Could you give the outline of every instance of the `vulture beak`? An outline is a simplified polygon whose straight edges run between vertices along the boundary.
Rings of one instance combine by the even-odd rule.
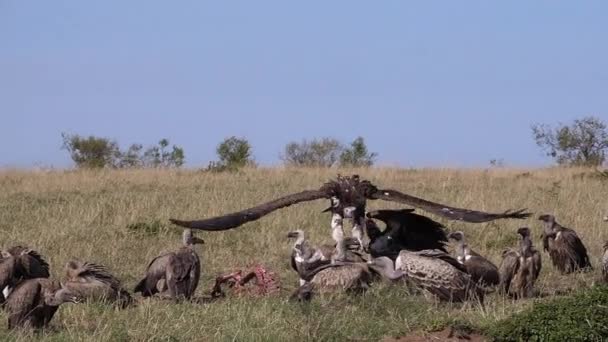
[[[453,239],[455,240],[456,238],[454,233],[453,232],[449,234],[448,234],[447,238],[449,239]]]
[[[197,237],[193,237],[193,244],[203,244],[205,243],[203,239]]]
[[[287,237],[288,238],[297,238],[299,237],[299,233],[295,231],[291,231],[293,232],[288,232]]]
[[[322,213],[329,212],[331,212],[333,209],[333,207],[331,206],[327,208],[322,211]]]

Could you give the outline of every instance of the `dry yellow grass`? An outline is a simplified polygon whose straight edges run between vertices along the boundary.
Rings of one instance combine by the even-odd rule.
[[[187,218],[210,217],[251,206],[296,191],[316,188],[339,173],[357,173],[378,185],[454,206],[490,211],[527,207],[533,213],[553,212],[562,224],[576,229],[589,250],[593,264],[598,265],[604,239],[608,238],[608,224],[601,219],[607,212],[608,182],[583,169],[514,170],[510,169],[470,170],[439,169],[379,169],[349,170],[307,169],[260,169],[218,174],[175,170],[87,171],[0,171],[0,228],[3,246],[26,244],[40,251],[50,263],[53,276],[60,277],[63,264],[72,257],[108,265],[130,289],[142,274],[149,260],[162,251],[178,246],[180,229],[167,224],[168,217]],[[354,338],[372,341],[382,336],[402,334],[418,328],[429,329],[457,320],[480,326],[505,317],[534,301],[515,302],[495,295],[491,296],[486,307],[437,304],[416,296],[409,297],[400,289],[380,285],[362,297],[341,296],[317,299],[310,306],[288,303],[286,298],[297,282],[288,262],[290,246],[284,233],[295,228],[305,229],[318,244],[329,240],[329,217],[319,212],[328,205],[324,200],[291,206],[233,231],[198,234],[207,242],[199,251],[203,261],[203,278],[197,294],[210,290],[215,275],[256,262],[263,262],[278,272],[286,289],[281,297],[264,299],[230,299],[206,305],[146,301],[134,308],[121,311],[99,304],[64,305],[52,323],[55,330],[36,337],[52,340],[309,340]],[[534,216],[527,220],[505,220],[481,225],[441,220],[451,230],[464,230],[473,248],[499,264],[502,249],[516,243],[516,228],[525,225],[531,226],[538,247],[541,228]],[[539,287],[544,292],[588,286],[596,280],[597,273],[562,276],[556,273],[545,254]],[[152,224],[156,221],[164,228],[157,234],[143,234],[127,229],[127,225],[139,222]],[[22,333],[9,333],[4,322],[0,326],[0,338],[28,340],[32,337]],[[369,200],[368,209],[397,208],[397,204]]]

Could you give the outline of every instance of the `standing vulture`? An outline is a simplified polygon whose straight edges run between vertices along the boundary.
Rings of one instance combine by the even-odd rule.
[[[521,237],[518,249],[508,249],[503,252],[503,260],[500,267],[501,288],[504,293],[519,298],[528,298],[534,296],[534,285],[539,275],[542,266],[541,259],[541,255],[534,247],[530,238],[530,230],[526,227],[521,227],[517,232]]]
[[[466,267],[467,272],[475,283],[482,287],[491,286],[495,286],[499,284],[500,280],[498,269],[493,263],[486,258],[473,251],[465,241],[464,233],[460,231],[457,231],[449,234],[448,238],[452,239],[456,242],[455,251],[457,260]]]
[[[19,327],[26,327],[38,329],[46,327],[61,304],[68,302],[76,303],[78,299],[67,289],[62,287],[59,282],[50,280],[45,278],[35,278],[26,280],[17,285],[7,299],[5,307],[8,314],[8,328],[13,329]]]
[[[586,249],[584,245],[574,230],[561,226],[555,219],[554,215],[541,215],[538,219],[544,222],[543,243],[543,249],[549,254],[553,264],[562,274],[574,272],[578,270],[587,270],[592,268]]]
[[[404,249],[414,251],[430,249],[437,249],[445,252],[445,245],[447,238],[442,224],[424,216],[413,213],[414,209],[403,209],[401,210],[378,210],[367,213],[366,231],[370,241],[368,248],[370,253],[373,257],[386,256],[394,260],[396,259],[400,251]],[[382,232],[372,219],[376,219],[385,223],[385,228]]]
[[[119,307],[124,308],[132,303],[132,299],[129,293],[123,289],[119,280],[108,271],[106,267],[98,264],[87,262],[83,262],[75,260],[70,260],[65,267],[65,279],[62,285],[81,300],[87,300],[116,303]]]
[[[183,233],[183,246],[176,251],[162,254],[151,261],[147,268],[145,277],[135,286],[134,293],[141,292],[144,297],[151,296],[157,293],[168,294],[173,300],[177,300],[183,297],[189,300],[195,291],[199,281],[201,268],[199,256],[194,249],[194,244],[204,244],[203,240],[194,236],[190,229],[185,229]]]
[[[466,268],[455,259],[444,251],[438,250],[432,250],[412,251],[402,250],[396,260],[395,266],[396,270],[404,272],[406,280],[416,287],[420,288],[436,296],[442,301],[459,302],[476,297],[483,302],[483,292],[472,281],[470,275],[466,272]]]
[[[369,181],[360,179],[358,175],[348,176],[342,176],[338,175],[337,180],[328,182],[316,190],[308,190],[292,194],[240,211],[216,217],[201,220],[189,221],[170,219],[173,223],[184,227],[212,231],[225,230],[235,228],[247,222],[256,220],[276,210],[301,202],[328,198],[331,202],[331,206],[328,210],[332,212],[332,236],[336,237],[336,231],[342,232],[342,218],[352,218],[354,223],[353,236],[361,241],[365,223],[365,217],[366,201],[380,199],[410,205],[452,220],[459,220],[478,223],[507,218],[516,218],[521,219],[530,216],[524,209],[514,211],[510,210],[500,213],[489,213],[478,211],[447,206],[402,193],[398,191],[389,189],[379,189]]]
[[[13,287],[21,280],[37,278],[49,278],[49,265],[39,253],[29,248],[21,246],[15,246],[1,252],[0,267],[0,289],[2,289],[0,296],[0,303],[3,303],[10,293]]]

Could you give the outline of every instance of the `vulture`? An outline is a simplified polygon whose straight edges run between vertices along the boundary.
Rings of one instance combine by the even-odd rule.
[[[3,291],[0,295],[0,303],[3,303],[10,293],[13,287],[20,281],[25,279],[42,278],[49,278],[49,265],[39,253],[29,248],[21,246],[15,246],[1,252],[0,267],[0,287]]]
[[[194,244],[204,244],[203,240],[194,236],[190,229],[185,229],[183,233],[183,246],[176,251],[162,254],[152,260],[149,264],[147,268],[145,277],[139,281],[134,290],[135,293],[141,292],[144,297],[152,296],[158,293],[164,295],[168,292],[169,297],[176,300],[183,298],[190,299],[194,293],[198,284],[200,276],[201,268],[199,256],[194,249]]]
[[[86,300],[116,303],[119,307],[124,308],[132,303],[132,298],[128,292],[122,288],[120,281],[113,275],[108,270],[105,266],[89,262],[83,262],[75,260],[70,260],[65,267],[65,278],[62,285],[81,300]]]
[[[554,266],[563,274],[571,273],[580,270],[588,270],[592,268],[586,248],[574,230],[561,226],[555,219],[554,215],[541,215],[538,219],[544,222],[544,231],[542,236],[543,242],[543,248],[549,255]]]
[[[375,258],[368,262],[342,262],[338,261],[330,264],[322,265],[317,268],[306,273],[302,276],[306,282],[297,289],[292,298],[297,298],[301,300],[309,300],[314,292],[324,293],[329,292],[343,291],[349,293],[358,293],[363,292],[368,289],[372,281],[377,276],[394,281],[403,277],[404,273],[398,270],[395,270],[393,262],[390,258],[384,257]]]
[[[542,266],[541,259],[541,255],[534,247],[530,238],[530,230],[526,227],[521,227],[517,232],[520,236],[519,248],[515,249],[508,249],[503,252],[503,259],[500,268],[501,289],[506,294],[519,298],[528,298],[534,296],[534,285],[539,275]]]
[[[607,240],[604,244],[603,248],[604,250],[602,258],[602,277],[605,283],[608,283],[608,242]]]
[[[465,267],[467,272],[475,283],[482,287],[499,285],[500,279],[498,267],[486,258],[473,251],[465,241],[464,233],[459,230],[448,235],[448,238],[454,240],[456,243],[455,249],[456,255],[456,259]]]
[[[306,238],[303,230],[297,230],[288,233],[287,237],[296,239],[292,248],[291,261],[291,265],[293,269],[301,275],[322,265],[329,264],[334,260],[341,258],[343,259],[339,261],[347,261],[356,262],[365,261],[359,252],[354,251],[360,246],[351,239],[341,239],[340,243],[336,245],[323,245],[318,248],[312,245]],[[343,256],[338,254],[338,249],[344,248]],[[305,282],[301,277],[300,279],[300,286]]]
[[[366,200],[379,200],[391,201],[413,206],[452,220],[459,220],[478,223],[500,219],[511,218],[523,219],[531,215],[524,210],[510,210],[500,213],[490,213],[447,206],[402,193],[391,189],[379,189],[369,181],[360,179],[359,175],[347,176],[338,175],[337,179],[326,183],[316,190],[307,190],[292,194],[240,211],[212,218],[190,221],[170,219],[171,222],[177,225],[189,228],[211,231],[218,231],[236,228],[247,222],[257,220],[274,211],[297,203],[321,199],[329,199],[332,206],[325,211],[332,211],[332,235],[337,242],[336,235],[343,230],[342,223],[342,218],[351,218],[354,223],[353,236],[361,242],[365,223]]]
[[[26,280],[18,284],[7,298],[5,308],[8,314],[8,328],[12,329],[20,327],[39,329],[47,326],[60,305],[68,302],[77,303],[77,297],[58,282],[45,278],[36,278]]]
[[[415,251],[429,249],[437,249],[445,252],[445,244],[447,240],[443,225],[427,217],[413,213],[414,209],[404,209],[400,210],[378,210],[367,213],[366,232],[370,240],[368,247],[370,253],[373,257],[388,256],[395,261],[401,250],[405,249]],[[380,220],[385,223],[386,227],[382,232],[372,219]]]
[[[477,298],[483,302],[483,293],[480,288],[476,286],[467,272],[465,267],[450,255],[442,250],[428,250],[414,251],[402,250],[396,260],[395,266],[396,270],[404,272],[406,280],[416,287],[426,291],[436,296],[442,301],[457,302],[461,302],[471,298]]]

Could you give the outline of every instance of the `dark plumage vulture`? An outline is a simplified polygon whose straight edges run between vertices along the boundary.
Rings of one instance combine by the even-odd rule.
[[[404,277],[404,272],[395,269],[393,262],[390,258],[384,257],[380,257],[367,262],[343,262],[337,261],[330,264],[323,265],[302,275],[305,281],[291,298],[297,298],[301,300],[308,300],[312,297],[312,293],[323,293],[341,291],[358,293],[367,290],[376,276],[393,281]]]
[[[542,266],[541,255],[534,247],[530,238],[530,231],[528,227],[519,228],[517,232],[520,236],[519,248],[515,249],[508,249],[503,252],[503,260],[500,267],[501,288],[504,293],[519,298],[528,298],[534,296],[534,285],[539,275]]]
[[[602,265],[602,278],[605,283],[608,283],[608,242],[607,240],[604,244],[603,248]]]
[[[158,293],[168,296],[175,300],[183,298],[190,300],[194,293],[199,281],[201,268],[199,256],[194,249],[194,245],[205,243],[202,239],[195,237],[190,229],[185,229],[183,235],[183,246],[176,251],[163,254],[153,259],[148,266],[145,277],[136,285],[134,292],[141,292],[144,297],[152,296]]]
[[[74,260],[67,262],[65,268],[65,278],[62,285],[81,300],[98,301],[116,303],[117,306],[124,308],[132,303],[132,298],[128,292],[123,288],[119,280],[113,275],[108,270],[105,266],[93,263]]]
[[[549,255],[554,266],[563,274],[592,268],[586,249],[584,245],[574,230],[561,226],[555,219],[554,215],[541,215],[538,219],[544,222],[544,231],[542,236],[543,242],[543,248]]]
[[[445,252],[445,244],[447,240],[443,225],[427,217],[413,213],[414,209],[404,209],[400,210],[378,210],[367,213],[366,231],[370,241],[368,248],[370,253],[374,257],[385,256],[396,259],[400,251],[404,249],[414,251],[429,249],[437,249]],[[386,224],[385,228],[382,232],[372,219],[380,220]]]
[[[300,275],[302,275],[323,265],[329,264],[334,260],[342,258],[342,261],[358,262],[365,261],[360,253],[356,251],[359,245],[351,239],[344,239],[335,246],[327,245],[323,245],[317,248],[310,243],[306,238],[303,230],[297,230],[288,233],[287,237],[296,239],[292,248],[291,261],[292,268]],[[344,249],[343,255],[338,254],[339,247]],[[300,277],[300,285],[303,285],[305,281]]]
[[[475,283],[482,287],[491,286],[497,286],[500,282],[500,278],[498,268],[491,261],[472,250],[466,242],[465,239],[464,233],[459,230],[448,235],[448,238],[455,241],[456,260],[465,266],[467,272]]]
[[[3,302],[17,282],[25,279],[42,278],[49,278],[49,265],[39,253],[29,248],[21,246],[15,246],[1,252],[0,267],[0,289],[2,289],[2,294],[0,294],[0,303]]]
[[[464,266],[446,252],[439,250],[432,250],[412,251],[402,250],[396,260],[395,265],[396,270],[402,271],[405,275],[405,279],[413,285],[434,295],[442,301],[459,302],[472,298],[477,298],[483,302],[483,292],[475,284],[471,279]]]
[[[333,231],[342,230],[341,218],[352,218],[355,225],[353,229],[353,236],[360,240],[364,230],[366,201],[380,199],[410,205],[452,220],[459,220],[478,223],[507,218],[527,218],[530,214],[523,209],[514,211],[510,210],[500,213],[489,213],[478,211],[447,206],[402,193],[391,189],[379,189],[369,181],[360,179],[358,175],[348,176],[342,176],[338,175],[337,180],[328,182],[316,190],[308,190],[292,194],[240,211],[216,217],[201,220],[187,221],[171,219],[173,223],[184,227],[212,231],[225,230],[235,228],[247,222],[256,220],[274,211],[297,203],[321,199],[331,199],[332,225]]]
[[[39,329],[47,326],[53,317],[59,306],[63,303],[69,302],[76,303],[77,299],[70,291],[62,287],[59,282],[50,280],[46,278],[35,278],[26,280],[18,284],[6,300],[5,308],[8,314],[8,328],[13,329],[19,327]]]

